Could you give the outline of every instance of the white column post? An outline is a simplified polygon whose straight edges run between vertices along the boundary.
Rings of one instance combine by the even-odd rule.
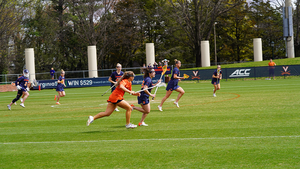
[[[210,65],[210,52],[209,45],[209,41],[201,41],[201,66],[204,67],[209,67]]]
[[[98,76],[97,61],[97,57],[96,46],[88,46],[88,64],[89,74],[89,78],[99,77]]]
[[[36,79],[35,74],[35,65],[34,52],[34,48],[26,48],[25,51],[25,60],[26,68],[29,72],[29,82],[32,83],[34,78],[35,79]]]
[[[151,65],[152,67],[155,61],[155,50],[154,43],[146,43],[146,65],[145,65],[147,68],[150,63]]]
[[[253,47],[254,59],[255,63],[256,61],[260,61],[264,60],[261,58],[263,58],[262,55],[263,57],[262,52],[262,42],[261,38],[254,38],[253,41]]]

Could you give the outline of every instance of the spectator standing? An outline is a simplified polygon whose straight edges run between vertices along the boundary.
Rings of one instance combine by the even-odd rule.
[[[54,78],[55,71],[52,67],[50,71],[51,79],[55,79]]]
[[[275,75],[274,74],[276,63],[271,60],[273,59],[270,59],[270,62],[268,64],[269,68],[268,66],[269,70],[269,79],[267,80],[271,80],[271,76],[273,76],[273,80],[275,80]]]

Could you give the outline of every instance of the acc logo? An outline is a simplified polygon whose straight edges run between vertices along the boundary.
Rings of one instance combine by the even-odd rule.
[[[192,79],[200,79],[200,75],[198,75],[198,71],[193,71],[193,74]]]
[[[291,74],[290,71],[286,71],[288,70],[288,66],[286,67],[282,67],[284,71],[285,72],[281,71],[282,73],[280,74],[285,75],[285,74],[290,75]]]
[[[234,71],[229,77],[243,77],[250,76],[250,72],[248,72],[252,70],[250,69],[238,69]]]

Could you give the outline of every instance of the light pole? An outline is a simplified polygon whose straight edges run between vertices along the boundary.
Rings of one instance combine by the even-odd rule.
[[[217,23],[216,21],[214,24],[214,39],[215,53],[215,65],[217,65],[217,56],[216,43],[216,33],[215,26]]]
[[[274,58],[274,41],[271,42],[272,50],[272,61]]]

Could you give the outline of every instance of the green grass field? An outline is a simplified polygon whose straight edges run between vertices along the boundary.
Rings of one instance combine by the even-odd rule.
[[[0,168],[235,168],[300,168],[300,138],[299,87],[300,79],[297,77],[289,79],[266,80],[226,81],[221,81],[221,90],[217,92],[217,97],[212,97],[213,87],[208,80],[197,83],[189,81],[179,83],[186,92],[180,101],[180,109],[173,105],[173,101],[177,96],[177,92],[173,93],[163,106],[163,112],[158,111],[157,107],[166,90],[159,88],[156,100],[151,102],[152,111],[144,121],[150,126],[131,129],[125,129],[125,111],[115,112],[109,117],[98,119],[87,128],[86,121],[88,116],[105,110],[109,94],[101,96],[109,87],[98,87],[65,89],[67,95],[60,100],[61,105],[56,105],[54,100],[55,90],[30,91],[30,95],[25,104],[26,108],[19,107],[20,101],[9,111],[6,106],[16,96],[16,92],[10,92],[0,93]],[[138,124],[142,114],[137,111],[132,111],[131,123]],[[131,103],[137,103],[136,97],[125,94],[125,99]],[[135,91],[139,90],[140,86],[132,86]]]

